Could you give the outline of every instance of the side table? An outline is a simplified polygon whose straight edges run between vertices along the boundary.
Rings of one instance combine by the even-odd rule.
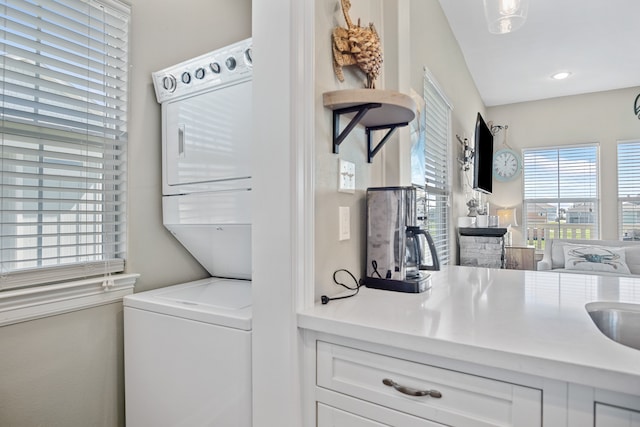
[[[535,247],[531,246],[505,246],[506,263],[505,268],[509,269],[524,270],[535,270]]]

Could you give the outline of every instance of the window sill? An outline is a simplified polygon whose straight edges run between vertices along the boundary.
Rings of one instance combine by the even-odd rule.
[[[139,274],[119,274],[110,276],[110,282],[105,282],[104,278],[100,277],[51,285],[0,292],[0,327],[17,323],[46,317],[120,301],[126,295],[132,294],[134,286]]]

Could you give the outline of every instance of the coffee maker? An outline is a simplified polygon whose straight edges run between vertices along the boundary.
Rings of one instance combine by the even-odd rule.
[[[371,288],[414,293],[423,292],[430,288],[430,275],[424,270],[439,270],[439,263],[434,243],[429,233],[417,225],[416,204],[416,189],[412,187],[379,187],[367,189],[366,201],[367,205],[367,255],[364,285]],[[429,251],[431,262],[426,266],[426,247]]]

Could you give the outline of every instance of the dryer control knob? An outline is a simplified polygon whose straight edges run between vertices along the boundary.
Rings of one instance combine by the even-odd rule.
[[[213,73],[218,74],[221,72],[221,68],[219,63],[215,62],[214,62],[210,64],[210,68]]]
[[[203,68],[198,68],[195,72],[195,77],[200,80],[204,78],[206,73],[205,69]]]
[[[174,76],[172,75],[168,75],[164,77],[163,76],[162,83],[163,88],[169,92],[174,92],[176,88],[176,80]]]
[[[189,84],[191,81],[191,76],[189,72],[184,72],[181,77],[182,82],[186,84]]]
[[[244,53],[245,59],[247,63],[247,64],[251,65],[252,63],[252,48],[250,47],[246,49]]]
[[[228,57],[225,63],[227,68],[232,71],[233,70],[236,68],[237,63],[235,58],[233,57]]]

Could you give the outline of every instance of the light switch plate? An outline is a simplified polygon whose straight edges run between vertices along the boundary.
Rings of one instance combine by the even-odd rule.
[[[355,189],[355,164],[351,162],[345,160],[339,159],[339,182],[338,191],[348,193],[354,193]]]
[[[339,207],[339,240],[341,241],[350,239],[350,207]]]

